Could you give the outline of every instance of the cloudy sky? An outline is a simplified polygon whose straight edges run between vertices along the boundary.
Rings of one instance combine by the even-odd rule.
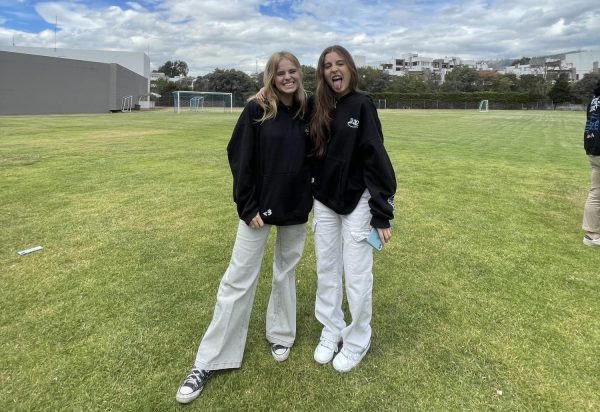
[[[0,0],[0,45],[138,51],[150,54],[152,70],[169,60],[185,60],[188,64],[191,75],[203,75],[217,68],[241,70],[247,72],[261,71],[270,53],[279,50],[288,50],[297,55],[302,64],[314,65],[322,49],[331,44],[342,44],[356,55],[365,56],[368,63],[394,58],[411,51],[429,57],[457,56],[466,59],[492,59],[530,57],[576,50],[600,50],[600,2],[596,0],[449,0],[445,1],[337,0],[150,0],[128,1],[115,0],[67,1]]]

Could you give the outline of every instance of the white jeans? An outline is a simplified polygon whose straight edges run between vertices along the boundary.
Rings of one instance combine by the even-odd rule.
[[[222,279],[218,290],[216,303],[212,320],[199,346],[194,366],[199,369],[212,370],[237,368],[241,366],[251,312],[262,260],[271,225],[266,225],[259,229],[253,229],[240,220],[235,243],[229,265]],[[273,261],[272,289],[266,316],[266,337],[269,342],[291,347],[294,343],[296,331],[296,300],[295,269],[302,255],[306,236],[306,226],[302,225],[278,226]]]
[[[584,209],[582,229],[586,231],[596,233],[600,233],[600,156],[589,155],[588,156],[592,171],[591,174],[591,183]]]
[[[345,348],[354,352],[362,352],[369,344],[371,337],[372,297],[373,278],[372,269],[373,262],[372,249],[366,240],[369,234],[371,214],[368,202],[370,195],[366,190],[355,209],[349,215],[340,215],[316,200],[314,201],[313,216],[313,225],[316,259],[317,257],[317,290],[315,306],[316,319],[324,326],[320,338],[334,343],[342,342]],[[346,296],[351,317],[351,324],[346,324],[342,310],[343,288],[342,278],[344,277]]]

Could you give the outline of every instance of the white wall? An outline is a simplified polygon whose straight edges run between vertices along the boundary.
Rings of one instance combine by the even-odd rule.
[[[581,80],[583,78],[584,74],[592,72],[595,67],[596,70],[600,69],[600,51],[584,51],[580,52],[566,54],[564,62],[571,65],[576,68],[576,72],[577,80]]]
[[[42,56],[63,58],[103,63],[115,63],[126,68],[150,80],[150,59],[145,53],[141,52],[112,51],[96,50],[64,49],[57,48],[25,47],[4,46],[0,45],[0,51],[4,51],[18,53]]]

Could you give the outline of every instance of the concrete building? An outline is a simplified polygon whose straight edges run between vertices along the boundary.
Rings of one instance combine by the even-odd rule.
[[[102,113],[122,110],[123,103],[136,104],[141,97],[148,94],[149,89],[150,67],[148,56],[142,53],[32,48],[26,47],[0,47],[0,115],[95,113]]]
[[[545,73],[544,66],[532,66],[529,64],[518,64],[514,66],[509,66],[505,67],[505,69],[500,71],[500,73],[505,74],[513,74],[519,77],[526,75],[534,75],[543,76]]]
[[[454,57],[435,58],[420,56],[416,53],[406,53],[397,58],[385,61],[379,63],[378,68],[391,75],[403,76],[406,75],[416,75],[433,74],[439,79],[443,81],[445,74],[456,66],[462,64],[462,59]]]
[[[566,65],[569,65],[574,68],[574,80],[581,80],[585,74],[594,72],[596,73],[600,72],[600,51],[582,51],[565,54],[564,61]]]
[[[551,80],[555,80],[562,74],[567,74],[570,81],[577,81],[582,79],[585,74],[600,71],[599,63],[600,61],[600,51],[579,51],[551,57],[535,57],[530,59],[529,64],[523,65],[518,64],[513,66],[508,66],[498,72],[504,74],[512,73],[519,77],[523,75],[533,75],[542,76],[546,79]]]
[[[98,50],[70,49],[31,47],[5,46],[0,45],[0,51],[5,51],[33,55],[81,60],[102,63],[116,63],[149,80],[151,74],[150,67],[150,58],[145,53],[139,52],[115,51]]]
[[[572,82],[582,79],[585,74],[600,71],[600,51],[579,51],[551,57],[537,57],[531,58],[529,64],[523,65],[507,66],[497,72],[501,74],[514,74],[518,77],[525,75],[537,75],[553,81],[561,74],[567,74]],[[490,71],[489,65],[485,61],[466,60],[456,57],[433,58],[420,56],[416,53],[406,53],[397,58],[378,62],[377,68],[391,75],[420,75],[431,73],[437,78],[443,81],[447,72],[458,66],[465,66],[473,68],[479,71]]]

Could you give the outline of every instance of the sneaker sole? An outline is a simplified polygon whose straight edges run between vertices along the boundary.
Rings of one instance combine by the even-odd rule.
[[[314,357],[315,362],[321,365],[325,365],[332,361],[334,357],[335,353],[336,352],[334,352],[331,357],[327,360],[326,361],[322,361]]]
[[[592,240],[588,239],[584,237],[583,239],[583,243],[587,246],[594,247],[600,247],[600,242],[596,242]]]
[[[288,359],[289,356],[291,351],[289,349],[285,354],[281,355],[278,355],[272,352],[271,353],[274,359],[278,362],[282,362]]]
[[[190,403],[191,402],[197,398],[201,393],[203,391],[204,387],[199,390],[188,395],[181,394],[179,391],[176,394],[176,399],[179,403],[184,404]]]

